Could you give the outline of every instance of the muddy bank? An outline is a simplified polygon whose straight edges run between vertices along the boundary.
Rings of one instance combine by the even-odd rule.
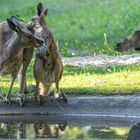
[[[43,106],[41,106],[36,102],[34,98],[31,97],[27,99],[25,106],[21,108],[16,100],[16,102],[15,102],[11,105],[6,104],[1,101],[0,102],[0,115],[49,115],[56,115],[73,116],[74,113],[77,116],[82,116],[80,115],[84,114],[90,117],[90,116],[99,117],[99,116],[104,117],[115,117],[126,118],[124,117],[133,118],[140,118],[140,110],[139,112],[140,106],[140,96],[137,95],[133,96],[92,96],[68,97],[68,102],[67,104],[62,101],[57,101],[54,99],[46,99],[46,100]]]

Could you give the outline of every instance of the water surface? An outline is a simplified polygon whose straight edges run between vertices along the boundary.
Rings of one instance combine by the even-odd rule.
[[[130,125],[128,120],[127,122],[125,119],[123,124],[121,119],[120,123],[114,119],[109,121],[109,119],[101,118],[89,118],[91,119],[85,118],[73,118],[69,117],[69,119],[62,119],[60,116],[59,118],[55,117],[55,118],[51,117],[51,119],[47,119],[47,117],[42,117],[45,119],[35,119],[36,117],[29,116],[31,118],[21,119],[17,117],[16,119],[12,119],[12,115],[11,118],[6,120],[6,119],[1,120],[0,125],[0,139],[33,139],[37,138],[42,139],[52,138],[73,139],[90,139],[94,140],[96,139],[101,140],[105,139],[110,140],[139,140],[140,138],[140,123],[135,124],[133,120],[130,121]],[[39,115],[38,118],[40,118]]]

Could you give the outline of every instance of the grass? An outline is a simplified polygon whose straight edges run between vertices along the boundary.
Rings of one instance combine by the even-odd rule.
[[[0,21],[4,20],[8,17],[15,15],[19,18],[27,22],[36,14],[36,6],[38,2],[42,2],[49,10],[48,16],[46,19],[48,24],[52,30],[58,43],[61,55],[66,57],[75,56],[94,55],[97,53],[104,53],[110,55],[116,55],[117,53],[114,49],[117,42],[121,41],[139,27],[139,22],[140,16],[139,12],[140,6],[140,0],[113,0],[115,1],[107,0],[67,0],[69,1],[63,0],[44,0],[9,0],[0,0],[0,7],[1,8],[0,15]],[[61,86],[62,91],[67,93],[84,94],[100,94],[105,95],[115,94],[138,93],[140,90],[139,88],[140,84],[140,77],[139,79],[140,71],[139,66],[135,65],[131,65],[129,66],[122,66],[100,67],[84,68],[69,66],[65,66],[65,70],[64,75],[61,81]],[[3,92],[6,93],[10,85],[10,81],[8,77],[1,78],[1,84]],[[28,84],[33,84],[35,83],[32,72],[33,61],[28,70],[27,76],[28,78]],[[14,86],[13,92],[17,92],[18,88],[17,83]],[[104,40],[104,35],[108,36],[107,37],[107,41]],[[135,51],[129,51],[128,54]]]
[[[127,94],[140,93],[140,67],[136,65],[132,65],[128,66],[120,66],[100,67],[85,67],[65,66],[65,71],[62,79],[60,83],[61,91],[71,95],[83,95],[81,94],[88,95],[110,95]],[[28,69],[27,77],[28,85],[33,84],[35,84],[34,77],[33,79],[32,67],[33,61]],[[2,89],[5,94],[7,92],[10,85],[10,81],[9,79],[8,81],[6,77],[4,78],[3,78],[1,82],[2,84]],[[18,83],[14,85],[13,93],[18,91]]]
[[[140,70],[139,66],[132,65],[130,66],[126,66],[120,67],[122,66],[101,67],[83,68],[68,66],[65,67],[65,72],[62,80],[61,81],[61,87],[63,91],[70,94],[72,93],[80,95],[82,94],[87,95],[101,95],[128,94],[139,93],[140,91],[139,84],[140,86]]]
[[[114,50],[116,43],[122,40],[129,35],[136,29],[139,27],[139,22],[140,16],[139,12],[140,6],[140,0],[113,0],[115,1],[107,0],[67,0],[69,1],[63,0],[59,0],[59,2],[56,0],[22,0],[24,1],[16,0],[5,0],[0,2],[0,8],[2,9],[0,12],[0,21],[4,20],[12,15],[15,15],[20,18],[27,22],[36,14],[36,6],[38,2],[42,2],[49,10],[48,16],[46,19],[54,34],[59,45],[60,51],[63,56],[84,55],[93,55],[96,53],[104,53],[114,55],[117,53]],[[107,41],[105,43],[104,37],[105,33],[107,37]]]

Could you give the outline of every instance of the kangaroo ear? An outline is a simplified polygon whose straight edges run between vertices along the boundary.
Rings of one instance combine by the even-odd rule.
[[[11,20],[16,26],[20,26],[20,22],[14,15],[13,17],[12,15]]]
[[[47,25],[44,17],[47,16],[48,12],[48,9],[47,9],[43,10],[43,11],[40,16],[39,18],[39,22],[41,26],[43,26]]]
[[[40,14],[44,17],[46,17],[48,14],[48,9],[47,9],[43,10],[44,11]]]
[[[43,10],[43,4],[41,3],[40,2],[37,6],[37,13],[39,17],[42,12]]]
[[[22,21],[17,18],[18,17],[13,16],[12,15],[11,20],[14,24],[16,26],[16,30],[19,31],[21,31],[23,29],[27,29],[25,25],[26,24],[23,24],[19,21]]]
[[[14,23],[8,18],[7,17],[7,22],[10,28],[13,30],[17,32],[17,29]]]

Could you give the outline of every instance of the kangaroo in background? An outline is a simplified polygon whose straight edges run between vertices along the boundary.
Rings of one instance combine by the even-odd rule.
[[[55,83],[56,87],[56,95],[60,98],[64,99],[64,100],[67,104],[67,99],[65,94],[64,93],[60,93],[59,83],[62,77],[63,71],[63,66],[61,58],[55,41],[52,33],[48,27],[46,22],[44,18],[47,16],[48,10],[43,8],[43,7],[42,3],[39,3],[37,7],[38,16],[34,17],[31,21],[30,25],[34,30],[35,35],[39,37],[44,40],[45,44],[39,49],[38,50],[35,61],[34,66],[34,75],[36,82],[36,84],[35,97],[38,98],[39,103],[41,103],[43,102],[43,98],[45,95],[49,95],[52,85],[52,83]],[[39,91],[39,87],[40,85],[40,89]]]
[[[28,92],[28,89],[26,83],[26,73],[28,65],[29,65],[33,55],[34,48],[29,46],[29,47],[24,48],[23,50],[23,54],[22,59],[21,66],[18,73],[18,82],[20,87],[19,88],[19,93],[26,94],[24,93]],[[3,34],[5,34],[4,37],[5,38],[10,36],[12,32],[7,23],[8,22],[4,22],[0,24],[3,26],[0,27],[0,31],[3,37]],[[32,29],[28,28],[28,24],[25,26],[33,33],[34,33]]]
[[[44,41],[36,37],[27,29],[25,25],[21,24],[17,18],[13,16],[12,15],[11,19],[7,19],[7,21],[0,23],[0,75],[12,74],[12,79],[9,91],[8,92],[5,99],[6,102],[10,103],[10,95],[12,87],[14,83],[16,77],[21,66],[23,59],[23,52],[24,48],[31,48],[35,47],[37,48],[43,45]],[[22,92],[18,92],[20,93],[20,97],[19,102],[20,100],[20,104],[22,107],[24,100],[24,93]]]
[[[139,50],[138,51],[140,50],[140,29],[135,30],[129,37],[128,37],[121,42],[117,44],[115,49],[118,51],[123,52],[123,51],[127,51],[129,49]]]

